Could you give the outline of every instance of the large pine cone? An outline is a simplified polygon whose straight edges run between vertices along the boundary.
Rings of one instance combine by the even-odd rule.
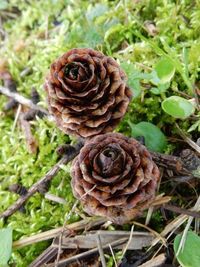
[[[129,103],[131,98],[131,91],[126,85],[126,77],[124,73],[120,68],[116,61],[111,58],[104,55],[100,52],[86,48],[81,49],[73,49],[66,53],[55,61],[51,66],[49,75],[46,81],[45,86],[48,96],[48,102],[50,111],[55,117],[58,127],[65,132],[86,138],[98,134],[112,131],[117,125],[126,112]]]
[[[149,201],[154,198],[160,174],[157,166],[152,160],[151,156],[145,147],[133,138],[129,138],[117,133],[108,133],[97,136],[86,142],[79,155],[74,159],[72,167],[72,187],[75,197],[81,200],[85,211],[91,215],[99,215],[107,218],[117,224],[122,224],[128,222],[136,216],[140,214],[142,210],[148,207]]]

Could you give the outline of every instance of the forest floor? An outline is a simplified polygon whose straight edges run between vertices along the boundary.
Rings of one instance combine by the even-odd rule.
[[[11,190],[13,183],[29,188],[43,177],[60,159],[55,149],[62,144],[75,144],[76,140],[60,131],[48,117],[37,117],[24,125],[19,115],[27,111],[26,105],[20,104],[9,106],[4,87],[16,90],[19,95],[31,100],[31,92],[34,87],[40,95],[38,105],[46,110],[47,106],[44,82],[51,63],[62,54],[75,47],[89,47],[101,51],[106,55],[114,57],[127,74],[129,86],[134,94],[127,113],[115,131],[131,137],[143,137],[145,144],[150,151],[175,156],[158,162],[162,175],[158,194],[171,200],[166,206],[160,205],[145,212],[129,224],[118,226],[98,218],[92,218],[92,223],[74,198],[71,188],[70,164],[62,164],[59,171],[52,180],[47,194],[34,193],[22,207],[11,215],[0,219],[0,240],[4,237],[1,229],[8,229],[6,241],[12,230],[13,247],[8,266],[27,266],[37,258],[52,242],[52,237],[58,235],[63,225],[71,225],[72,232],[82,233],[85,227],[91,223],[95,230],[117,231],[122,230],[134,235],[135,230],[149,233],[160,240],[150,248],[141,246],[140,250],[129,250],[129,255],[121,249],[115,250],[113,256],[109,249],[105,253],[106,266],[124,266],[138,266],[159,255],[158,263],[165,262],[166,266],[187,266],[196,267],[200,266],[200,254],[195,249],[195,244],[199,244],[199,221],[200,201],[199,197],[200,159],[200,10],[200,1],[158,1],[152,0],[98,1],[24,0],[0,0],[0,79],[1,84],[0,111],[0,215],[19,199],[19,194]],[[184,252],[176,254],[179,235],[184,232],[184,240],[187,240],[187,230],[191,234]],[[182,172],[176,165],[176,160],[180,160],[186,172]],[[51,238],[44,238],[45,233],[50,235],[49,229],[57,231]],[[34,237],[26,245],[26,237]],[[97,252],[94,257],[96,262],[100,261]],[[6,70],[9,80],[2,75]],[[188,247],[194,245],[188,253]],[[0,247],[0,253],[6,257]],[[65,254],[58,257],[66,258]],[[0,267],[3,262],[0,257]]]

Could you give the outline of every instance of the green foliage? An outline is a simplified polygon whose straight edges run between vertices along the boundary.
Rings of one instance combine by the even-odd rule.
[[[136,69],[136,67],[133,63],[129,62],[122,62],[121,65],[128,77],[128,84],[130,88],[131,88],[133,93],[133,97],[136,98],[141,95],[141,93],[143,89],[141,85],[141,81],[145,81],[158,87],[152,87],[150,91],[154,94],[158,94],[156,95],[163,94],[169,88],[171,79],[173,78],[175,71],[175,69],[173,63],[167,58],[163,58],[157,62],[154,68],[151,72],[141,72],[140,70]]]
[[[127,75],[128,79],[128,85],[131,89],[133,93],[133,97],[136,98],[141,94],[141,88],[140,81],[143,77],[143,73],[142,73],[136,69],[133,63],[122,62],[121,65],[122,69],[124,70]]]
[[[146,145],[148,149],[153,150],[151,151],[163,152],[166,147],[167,143],[165,135],[162,133],[160,129],[151,123],[149,122],[144,122],[144,121],[137,124],[132,124],[130,121],[129,123],[132,132],[132,136],[135,137],[143,136],[145,139],[145,145]]]
[[[157,84],[157,87],[150,88],[152,89],[150,90],[153,94],[157,95],[161,95],[166,92],[170,85],[170,83],[167,83],[163,84]]]
[[[8,261],[10,258],[12,250],[12,228],[8,227],[10,228],[6,228],[0,229],[0,266],[7,266]]]
[[[163,58],[156,64],[155,69],[155,70],[157,74],[159,81],[158,83],[160,84],[164,84],[170,82],[173,77],[175,72],[175,68],[172,61],[167,58]]]
[[[200,131],[200,119],[196,121],[188,130],[188,132],[191,132],[197,130],[199,133]]]
[[[174,250],[176,254],[176,257],[178,261],[181,265],[183,267],[199,267],[200,263],[200,238],[196,233],[189,231],[187,234],[183,249],[181,250],[180,251],[178,255],[177,254],[179,247],[180,242],[182,235],[182,234],[177,235],[174,241]]]
[[[162,107],[164,111],[175,118],[185,119],[186,118],[193,114],[195,109],[193,104],[187,100],[181,97],[177,96],[172,96],[170,97],[165,99],[162,103]]]

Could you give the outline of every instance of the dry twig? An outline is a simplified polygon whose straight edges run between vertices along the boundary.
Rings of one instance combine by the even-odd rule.
[[[113,259],[115,266],[116,267],[118,267],[117,264],[113,250],[111,245],[109,243],[109,246]]]
[[[128,249],[130,243],[132,239],[133,235],[134,227],[134,223],[131,228],[130,236],[128,241],[124,249],[122,254],[122,258],[123,258],[125,254]]]
[[[180,174],[185,175],[192,175],[191,172],[188,171],[187,168],[185,168],[184,164],[181,159],[182,158],[170,155],[163,154],[156,152],[151,152],[151,155],[153,159],[156,163],[156,164],[160,166],[174,171]]]
[[[97,242],[97,246],[99,251],[100,259],[101,259],[102,267],[106,267],[106,260],[105,259],[103,250],[102,245],[99,234],[98,233],[96,238]],[[109,246],[110,248],[110,243]]]
[[[164,230],[160,233],[160,237],[161,236],[165,238],[168,235],[167,239],[174,233],[176,229],[180,227],[188,218],[188,215],[181,214],[172,221],[167,225],[166,226]],[[200,211],[200,208],[199,197],[195,205],[191,210],[192,211]],[[152,246],[154,246],[160,241],[159,238],[155,238],[152,243]]]
[[[160,234],[154,230],[147,226],[135,221],[133,221],[133,224],[141,227],[146,229],[147,230],[155,236],[156,236],[159,241],[161,241],[164,246],[166,246],[166,241],[164,237]]]
[[[63,226],[62,226],[55,229],[50,230],[40,233],[34,235],[29,237],[26,237],[24,238],[13,242],[13,248],[18,249],[24,247],[28,245],[34,244],[39,242],[47,240],[52,239],[59,235],[63,228]],[[91,228],[102,224],[105,223],[106,219],[105,218],[93,217],[89,217],[85,219],[78,222],[77,222],[67,225],[67,227],[65,230],[66,232],[73,231],[77,231],[85,229],[89,224]]]
[[[13,133],[17,124],[17,122],[19,118],[21,112],[22,106],[23,105],[19,105],[17,109],[14,122],[12,128],[12,133]]]
[[[11,98],[15,100],[19,103],[30,108],[41,112],[45,115],[48,116],[49,119],[52,119],[52,116],[50,116],[48,111],[45,109],[33,103],[30,99],[26,98],[23,96],[15,92],[11,92],[8,88],[1,86],[0,87],[0,93],[6,95],[6,96]]]
[[[71,263],[75,261],[79,260],[92,255],[98,253],[98,248],[94,248],[94,249],[89,250],[85,252],[79,254],[71,257],[71,258],[64,259],[59,261],[58,263],[58,267],[61,266],[63,266],[64,263],[66,267],[67,265],[67,264]],[[104,245],[102,248],[102,249],[106,249],[110,247],[108,246],[111,245],[113,247],[117,246],[121,244],[124,244],[127,240],[127,238],[124,238],[120,239],[116,241],[114,241],[109,244]],[[45,266],[51,267],[55,267],[54,263],[52,264],[48,264]]]
[[[200,218],[200,212],[189,210],[175,206],[167,204],[164,204],[163,207],[164,209],[172,211],[176,213],[184,214],[190,216],[194,217],[195,218]]]
[[[22,130],[24,133],[25,138],[28,151],[30,153],[36,154],[37,153],[38,145],[38,144],[35,138],[32,134],[31,130],[31,126],[29,122],[23,118],[23,113],[19,115],[19,119]]]
[[[185,135],[185,134],[180,128],[177,123],[175,125],[178,131],[179,135],[183,138],[186,143],[189,143],[187,144],[191,147],[200,155],[200,146],[198,145],[188,137]]]
[[[153,258],[150,260],[146,262],[141,265],[137,266],[140,267],[155,267],[162,266],[162,264],[164,264],[166,260],[166,257],[164,253],[161,254],[157,256],[158,257]]]

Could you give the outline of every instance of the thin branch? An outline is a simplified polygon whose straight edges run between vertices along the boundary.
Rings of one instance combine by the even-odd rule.
[[[68,264],[78,260],[80,260],[84,258],[92,255],[98,253],[98,248],[94,248],[94,249],[89,250],[82,253],[78,254],[66,259],[63,259],[58,262],[58,266],[63,266],[64,263],[66,267]],[[102,249],[106,249],[109,248],[110,245],[112,245],[112,247],[115,247],[119,245],[124,244],[127,240],[129,238],[121,238],[123,239],[116,240],[112,242],[109,244],[105,244],[102,248]],[[45,265],[49,267],[54,267],[55,265],[53,264],[55,263],[51,264]]]
[[[11,132],[13,133],[17,124],[17,122],[19,118],[22,107],[20,104],[17,109],[16,116],[15,114],[15,119],[13,124]]]
[[[190,216],[194,217],[195,218],[200,218],[200,212],[189,210],[175,206],[167,204],[164,204],[163,207],[164,209],[172,211],[176,213],[184,214]]]
[[[77,156],[83,144],[84,143],[80,142],[76,144],[70,154],[68,154],[64,155],[61,159],[52,169],[47,172],[45,176],[40,179],[39,181],[32,185],[32,186],[28,191],[26,195],[22,196],[12,205],[5,211],[1,214],[0,213],[0,218],[4,218],[8,217],[18,210],[21,206],[23,206],[26,201],[33,195],[37,192],[41,185],[47,182],[51,181],[61,168],[62,165],[66,164],[72,160],[73,158]]]
[[[101,259],[102,267],[106,267],[106,262],[102,246],[101,240],[99,234],[98,233],[96,239],[97,243],[97,246],[99,251],[100,259]]]
[[[59,243],[57,257],[55,263],[55,267],[59,266],[58,265],[59,259],[60,261],[61,247],[62,239],[65,229],[67,225],[66,226],[67,221],[75,211],[77,206],[79,202],[79,200],[77,199],[74,204],[72,208],[65,219],[63,226],[63,228],[59,236]],[[85,197],[83,196],[86,196],[89,192],[93,191],[96,186],[95,184],[92,188],[83,195],[82,195],[81,199]]]
[[[126,252],[127,251],[132,239],[133,235],[134,227],[134,223],[131,228],[130,236],[129,237],[128,241],[123,251],[121,259],[122,258],[123,258]]]
[[[135,221],[133,221],[133,224],[141,227],[147,230],[155,236],[156,236],[157,239],[162,242],[162,243],[166,248],[166,241],[164,237],[159,234],[159,233],[147,226]]]
[[[176,123],[175,125],[177,129],[179,134],[183,139],[186,143],[189,143],[187,144],[191,147],[200,155],[200,146],[198,145],[188,137],[186,135],[180,128],[178,124]]]
[[[23,114],[25,113],[23,113],[19,115],[19,119],[22,130],[24,134],[27,147],[29,153],[30,153],[36,154],[37,153],[38,145],[38,144],[35,138],[32,133],[31,128],[30,122],[26,120],[24,120]],[[18,106],[21,107],[21,105]]]
[[[52,239],[56,237],[60,234],[63,229],[63,226],[61,226],[55,229],[48,230],[44,232],[38,233],[32,236],[26,237],[23,238],[13,242],[13,248],[16,249],[22,248],[29,245],[37,243],[43,241]],[[65,231],[67,233],[70,231],[77,231],[85,229],[89,224],[90,228],[99,226],[100,225],[105,223],[106,221],[106,219],[105,218],[97,217],[86,217],[85,219],[78,222],[73,223],[66,226]]]
[[[137,266],[140,267],[151,267],[160,266],[164,266],[163,264],[165,263],[166,259],[166,255],[163,253],[157,256],[158,257],[153,258],[150,260],[146,262],[141,265]]]
[[[117,264],[113,250],[111,245],[109,243],[109,246],[113,259],[115,266],[116,267],[118,267]]]
[[[161,167],[164,167],[172,170],[175,171],[180,174],[187,175],[191,174],[187,168],[185,168],[184,164],[180,157],[173,156],[171,155],[163,154],[156,152],[152,152],[151,150],[151,155],[153,159],[156,163],[158,165]]]
[[[41,112],[47,116],[52,119],[52,116],[50,116],[49,112],[45,109],[33,103],[30,99],[26,98],[23,96],[15,92],[11,92],[8,88],[1,86],[0,87],[0,93],[15,100],[19,103],[30,108]]]

